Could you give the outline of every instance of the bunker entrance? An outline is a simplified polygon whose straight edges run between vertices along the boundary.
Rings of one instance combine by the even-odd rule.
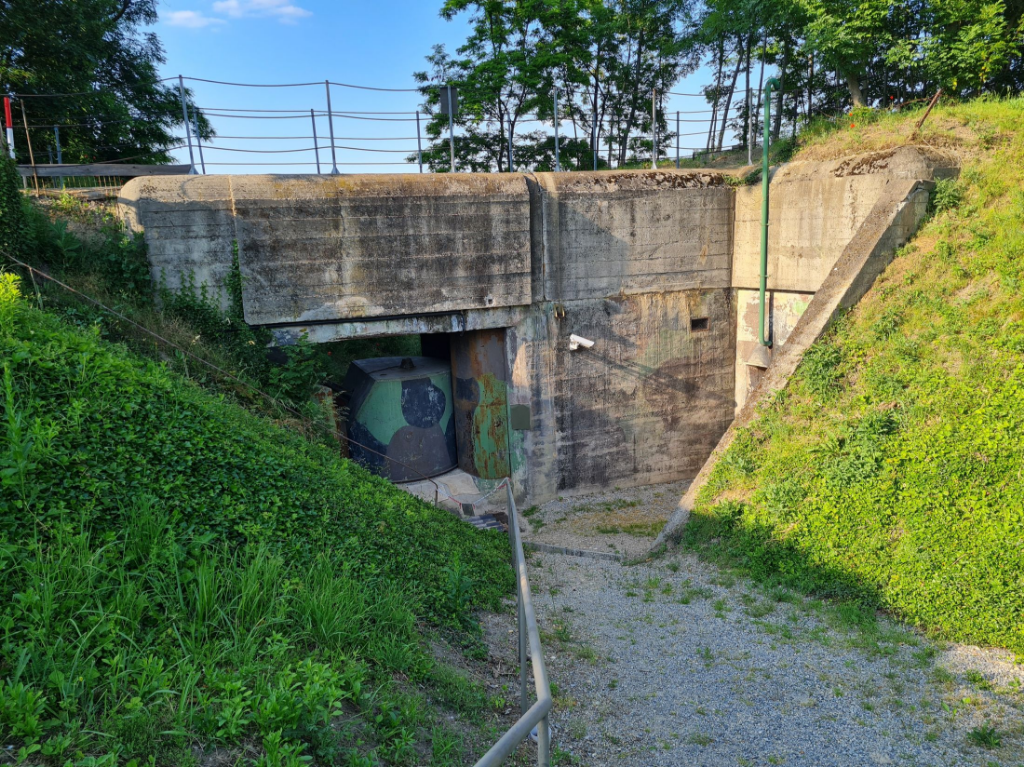
[[[394,482],[408,482],[444,474],[457,468],[476,478],[494,480],[510,475],[505,328],[453,333],[435,333],[378,344],[376,348],[419,352],[352,358],[340,388],[344,431],[352,441],[348,444],[349,457]]]

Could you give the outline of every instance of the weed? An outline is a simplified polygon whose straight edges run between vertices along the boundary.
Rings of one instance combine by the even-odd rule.
[[[703,747],[707,746],[714,742],[714,738],[707,734],[702,732],[694,732],[687,736],[686,743]]]
[[[990,749],[994,749],[1000,747],[1002,743],[1002,737],[992,725],[981,725],[970,730],[967,735],[967,741],[972,745],[983,748]]]

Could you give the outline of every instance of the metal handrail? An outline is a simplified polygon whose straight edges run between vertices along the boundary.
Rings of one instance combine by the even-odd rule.
[[[538,756],[538,767],[550,767],[550,731],[548,717],[553,701],[545,667],[539,633],[526,571],[525,556],[520,533],[516,509],[511,487],[507,485],[509,537],[517,580],[518,634],[520,669],[520,690],[521,716],[513,726],[476,762],[475,767],[497,767],[537,728]],[[532,706],[528,705],[527,668],[527,644],[533,671],[537,700]]]

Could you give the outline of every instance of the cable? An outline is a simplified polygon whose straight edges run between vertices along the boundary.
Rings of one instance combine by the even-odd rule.
[[[414,92],[418,93],[422,92],[420,88],[407,89],[385,88],[347,84],[330,81],[330,85],[355,89],[385,92]],[[441,88],[446,86],[438,85],[426,86],[422,86],[425,88]]]
[[[206,110],[208,109],[219,112],[242,112],[265,113],[279,113],[309,115],[309,110],[303,110],[247,109],[225,108],[214,108],[199,106],[195,107],[200,110]],[[351,114],[367,114],[371,115],[386,114],[416,114],[416,111],[362,111],[344,110]],[[326,115],[326,111],[313,110],[316,115]]]
[[[194,77],[182,76],[183,80],[238,87],[265,88],[307,87],[312,86],[324,85],[324,81],[316,82],[281,84],[262,84],[240,83],[220,81]]]
[[[218,134],[209,140],[229,139],[236,140],[313,140],[314,136],[223,136]],[[404,140],[415,140],[417,136],[405,137],[349,137],[337,136],[334,140],[358,140],[381,141]]]
[[[315,162],[295,162],[297,163],[286,162],[207,162],[206,166],[290,166],[294,167],[303,166],[316,166]],[[415,163],[391,162],[337,162],[337,166],[393,166],[412,167]]]

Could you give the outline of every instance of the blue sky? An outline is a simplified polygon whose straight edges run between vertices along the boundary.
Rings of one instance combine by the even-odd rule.
[[[183,76],[242,83],[297,83],[330,81],[388,88],[413,88],[412,72],[426,68],[425,57],[435,43],[445,43],[453,51],[466,37],[469,19],[464,15],[448,22],[439,17],[440,0],[381,0],[374,2],[315,0],[160,0],[160,21],[155,29],[167,50],[163,76]],[[241,88],[189,81],[200,107],[208,112],[220,138],[213,145],[227,149],[278,149],[277,155],[257,155],[204,147],[208,173],[316,172],[314,152],[282,152],[313,147],[310,117],[277,113],[281,119],[245,119],[228,117],[232,110],[326,110],[325,86],[286,88]],[[395,152],[336,151],[341,172],[417,172],[416,164],[405,164],[405,152],[416,151],[415,111],[421,99],[417,93],[389,93],[331,87],[332,109],[336,112],[397,112],[402,114],[355,115],[333,121],[338,146],[399,150]],[[703,98],[672,97],[669,111],[706,109]],[[675,88],[695,93],[708,76],[702,70]],[[321,144],[328,143],[327,117],[318,117],[316,125]],[[683,123],[682,132],[706,130],[706,123]],[[329,149],[320,152],[321,170],[331,170]],[[699,146],[704,140],[698,136],[683,139],[683,145]],[[188,150],[174,152],[180,161],[188,162]],[[270,166],[253,166],[256,161],[282,163]]]

